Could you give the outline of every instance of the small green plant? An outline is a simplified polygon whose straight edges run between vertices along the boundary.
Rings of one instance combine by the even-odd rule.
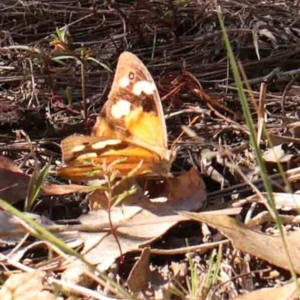
[[[51,161],[50,161],[43,167],[41,171],[39,169],[39,164],[36,158],[35,157],[35,162],[34,171],[31,177],[29,182],[27,196],[25,202],[24,210],[26,211],[30,211],[35,203],[40,191],[42,184],[47,176],[51,165]]]
[[[68,86],[69,87],[66,87],[65,93],[68,103],[68,104],[71,108],[73,102],[72,93],[72,88]]]
[[[197,265],[192,259],[192,255],[190,254],[188,254],[189,265],[190,273],[190,280],[191,281],[187,280],[187,285],[189,294],[189,298],[193,300],[199,299],[201,291],[199,290],[200,286],[198,270]]]
[[[204,286],[205,286],[206,296],[210,290],[217,284],[218,277],[220,269],[222,256],[222,245],[220,245],[219,248],[218,252],[216,255],[216,251],[214,248],[210,257],[209,264],[208,272],[206,278]]]
[[[204,300],[212,289],[217,283],[221,264],[222,254],[222,245],[220,245],[218,253],[217,254],[215,249],[211,254],[208,265],[208,270],[206,274],[199,270],[198,263],[193,260],[194,254],[192,253],[187,253],[188,262],[189,268],[189,274],[186,279],[186,288],[176,279],[174,285],[172,288],[172,292],[179,297],[183,299],[200,300]]]
[[[111,286],[115,288],[119,294],[123,296],[126,299],[132,299],[131,295],[127,292],[118,284],[107,276],[107,275],[102,272],[96,267],[88,262],[84,257],[76,251],[71,248],[63,242],[63,241],[47,230],[42,226],[32,219],[27,215],[21,212],[8,203],[4,200],[0,198],[0,207],[4,210],[9,212],[15,216],[19,218],[29,225],[28,228],[32,228],[30,234],[43,241],[49,242],[55,248],[59,249],[65,253],[78,259],[87,265],[89,269],[97,274],[104,280],[107,282],[110,282]],[[88,273],[88,275],[93,277],[93,274]]]
[[[81,82],[84,119],[87,120],[87,112],[86,89],[86,69],[85,65],[87,61],[91,61],[98,64],[109,72],[113,72],[107,65],[102,63],[98,60],[92,57],[92,52],[89,48],[81,47],[75,50],[74,51],[70,49],[71,43],[70,41],[71,39],[67,26],[66,26],[62,28],[56,28],[56,32],[53,36],[53,40],[49,43],[53,48],[52,54],[50,60],[55,62],[64,66],[68,66],[68,60],[75,60],[76,64],[80,65]],[[69,104],[72,102],[69,94],[67,94]]]
[[[86,121],[87,117],[87,111],[86,88],[86,69],[85,65],[87,61],[91,61],[98,64],[109,72],[113,72],[112,71],[108,66],[104,64],[92,57],[91,56],[91,51],[87,50],[86,48],[82,47],[78,50],[73,52],[69,51],[67,47],[63,47],[60,41],[57,45],[60,45],[60,54],[52,57],[51,60],[60,64],[65,65],[66,65],[66,60],[75,60],[78,65],[80,65],[81,83],[83,110],[84,118]],[[68,100],[70,104],[70,97],[68,97]]]
[[[73,256],[85,263],[89,267],[91,271],[95,272],[101,278],[107,282],[110,282],[111,285],[123,299],[133,299],[131,295],[125,291],[122,287],[92,265],[80,254],[68,246],[61,240],[33,220],[27,215],[19,211],[8,203],[1,199],[0,200],[0,207],[21,219],[30,226],[30,234],[41,240],[49,242],[53,247],[54,251],[57,247],[66,254]],[[119,194],[115,194],[115,188],[121,184],[134,174],[142,164],[142,162],[127,175],[129,176],[124,176],[118,180],[117,171],[114,167],[125,159],[119,159],[107,166],[104,164],[98,166],[104,174],[106,181],[103,185],[93,187],[93,192],[97,189],[103,190],[108,200],[108,208],[109,220],[112,234],[116,240],[122,257],[121,249],[110,215],[110,209],[116,205],[120,204],[126,197],[135,193],[136,191],[136,186],[132,186],[127,190]],[[36,167],[35,173],[32,177],[32,182],[30,186],[26,202],[26,207],[28,211],[31,208],[35,201],[40,190],[42,184],[48,172],[50,164],[49,162],[41,171]]]
[[[129,188],[116,193],[116,189],[124,183],[130,178],[134,176],[142,165],[143,161],[142,161],[132,170],[126,175],[128,176],[123,176],[119,179],[117,167],[115,170],[115,167],[120,164],[126,160],[126,158],[121,158],[115,160],[107,166],[105,163],[96,165],[94,167],[94,171],[90,172],[87,176],[92,176],[99,172],[103,174],[104,180],[103,184],[94,186],[94,192],[98,189],[103,191],[107,199],[107,206],[108,216],[111,232],[116,242],[120,252],[121,260],[123,262],[123,256],[121,246],[112,220],[111,213],[112,208],[122,203],[124,199],[136,193],[137,189],[137,186],[133,184]],[[99,208],[94,206],[93,208],[95,209]]]
[[[50,45],[54,47],[54,48],[53,52],[56,53],[60,52],[67,53],[65,52],[69,51],[70,41],[70,36],[67,25],[66,27],[60,28],[56,28],[56,31],[54,35],[53,34],[53,39],[50,43]]]
[[[174,0],[173,3],[173,5],[181,7],[185,7],[189,5],[190,1],[191,0]]]

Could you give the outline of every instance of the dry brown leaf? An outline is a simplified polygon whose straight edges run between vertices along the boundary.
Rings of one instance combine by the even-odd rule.
[[[0,198],[12,204],[26,198],[27,194],[28,186],[30,177],[28,175],[13,171],[2,169],[0,165],[0,179],[1,177],[0,186]]]
[[[196,214],[198,213],[179,212],[184,216],[207,224],[221,231],[226,237],[230,239],[236,249],[249,253],[272,264],[287,270],[289,270],[289,262],[280,236],[272,236],[258,232],[248,228],[247,226],[238,221],[226,216]],[[294,269],[300,275],[300,249],[298,246],[300,243],[300,231],[295,231],[285,238]]]
[[[61,185],[43,182],[41,189],[41,196],[58,196],[70,194],[75,193],[85,193],[90,192],[91,188],[87,186],[73,184],[67,185]]]
[[[180,201],[182,206],[186,204],[189,208],[191,202],[203,202],[206,198],[205,185],[197,170],[193,167],[190,171],[186,172],[180,176],[168,180],[168,186],[167,192],[170,193],[170,197],[167,201]]]
[[[276,288],[268,288],[262,289],[248,293],[249,294],[240,295],[233,299],[238,300],[293,300],[298,299],[297,296],[297,291],[296,284],[293,282],[284,286]],[[298,284],[300,284],[300,280],[299,279]]]
[[[57,298],[52,294],[48,291],[44,290],[43,281],[46,273],[41,271],[34,271],[26,273],[18,274],[14,274],[9,277],[5,282],[0,291],[0,299],[15,300],[30,300],[34,299],[53,300],[63,299],[61,298]]]
[[[3,169],[18,173],[23,173],[23,171],[18,168],[11,160],[5,157],[0,155],[0,168]]]
[[[139,258],[135,264],[134,265],[128,277],[127,282],[127,283],[129,287],[132,292],[138,292],[143,290],[148,287],[147,286],[149,280],[149,276],[150,268],[149,270],[150,254],[150,250],[149,248],[145,248],[142,252]]]
[[[12,161],[7,158],[0,156],[0,198],[12,204],[17,202],[26,198],[28,187],[30,180],[30,176],[24,174],[22,170],[17,167]],[[43,196],[63,195],[78,192],[86,192],[91,191],[89,187],[78,185],[60,185],[48,183],[43,183],[42,185],[40,194]]]
[[[116,229],[119,242],[123,253],[125,253],[143,247],[161,236],[172,227],[184,219],[176,214],[177,210],[193,211],[201,208],[206,197],[203,181],[195,170],[192,170],[179,177],[168,186],[176,186],[176,193],[170,196],[170,201],[159,202],[158,198],[150,199],[143,197],[143,192],[130,197],[130,201],[123,202],[122,206],[113,208],[110,213],[113,224],[121,222]],[[85,244],[83,251],[86,258],[93,264],[99,264],[104,270],[109,267],[120,254],[118,247],[114,238],[110,233],[88,233],[79,233]],[[101,209],[90,213],[80,218],[81,224],[92,224],[101,226],[108,223],[108,213],[106,209]],[[157,195],[164,199],[170,194],[168,189],[161,189],[161,194],[157,193]],[[98,192],[102,203],[107,200],[102,192]]]

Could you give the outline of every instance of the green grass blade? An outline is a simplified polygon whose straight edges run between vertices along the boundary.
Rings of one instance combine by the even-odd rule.
[[[256,133],[250,110],[248,105],[247,100],[245,93],[243,89],[243,85],[239,71],[238,65],[235,59],[225,27],[222,19],[222,15],[220,6],[217,6],[217,10],[219,21],[221,28],[225,45],[230,62],[231,68],[240,99],[243,112],[250,135],[250,139],[251,145],[253,149],[260,172],[261,177],[266,191],[268,196],[268,202],[270,205],[276,223],[279,229],[279,232],[283,242],[289,262],[291,274],[297,286],[299,298],[300,296],[300,289],[298,283],[296,274],[293,266],[291,260],[290,254],[287,245],[285,237],[284,230],[283,226],[279,218],[279,215],[276,209],[271,183],[267,174],[266,166],[262,157],[260,149],[258,144],[256,141]]]
[[[118,284],[101,271],[91,264],[80,254],[68,246],[61,240],[40,225],[29,217],[18,210],[2,199],[0,197],[0,207],[16,216],[25,222],[29,225],[34,229],[36,233],[35,235],[38,239],[46,241],[57,247],[65,253],[74,257],[80,260],[86,264],[91,270],[95,272],[104,280],[108,282],[118,291],[120,295],[126,299],[133,299],[133,297]]]
[[[48,162],[39,173],[37,160],[35,160],[35,168],[30,180],[28,187],[28,191],[27,196],[25,202],[24,210],[29,212],[32,208],[39,194],[42,184],[47,176],[51,165],[51,161]]]

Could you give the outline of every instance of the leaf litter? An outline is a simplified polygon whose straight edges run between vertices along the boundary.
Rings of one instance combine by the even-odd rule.
[[[133,250],[139,249],[142,245],[147,245],[159,238],[171,228],[181,221],[177,216],[176,211],[182,209],[189,210],[199,210],[203,205],[205,198],[205,192],[203,183],[196,170],[193,169],[174,179],[171,179],[161,187],[160,198],[165,198],[165,202],[156,202],[155,198],[149,199],[142,194],[135,194],[128,199],[122,202],[121,206],[114,207],[110,212],[113,224],[116,227],[118,239],[123,253]],[[118,248],[113,246],[116,242],[113,235],[105,232],[100,233],[81,233],[81,237],[86,245],[83,251],[86,258],[93,264],[102,264],[101,269],[105,269],[120,256],[120,252]],[[96,226],[109,223],[109,216],[106,209],[99,209],[79,218],[82,224],[93,224]],[[97,198],[98,202],[108,203],[103,191],[98,190],[96,196],[92,195],[93,198]],[[179,190],[189,192],[178,193]],[[171,190],[172,196],[168,198]],[[176,193],[173,192],[176,185]]]
[[[28,2],[5,0],[0,4],[2,29],[0,39],[0,151],[0,197],[20,208],[30,189],[30,179],[37,161],[43,166],[52,161],[48,181],[42,185],[38,199],[60,197],[62,202],[74,198],[64,208],[80,203],[81,213],[70,214],[66,209],[61,221],[54,213],[55,223],[42,225],[55,234],[65,231],[74,234],[72,247],[106,270],[110,276],[137,293],[140,298],[171,299],[193,298],[198,299],[250,299],[291,299],[295,293],[286,262],[282,244],[259,177],[254,155],[248,141],[248,130],[240,113],[240,101],[230,72],[213,2],[185,1],[138,3],[132,6],[120,0],[118,4],[96,1],[88,2],[71,0],[67,8],[58,0]],[[88,195],[92,188],[85,185],[72,185],[55,177],[54,168],[60,164],[59,141],[72,133],[87,134],[92,126],[110,87],[110,72],[85,60],[85,79],[77,62],[84,49],[113,70],[118,54],[129,46],[147,65],[157,82],[164,103],[171,143],[180,135],[178,156],[173,169],[177,179],[179,174],[187,174],[183,189],[175,179],[172,193],[160,182],[148,187],[149,195],[144,195],[144,185],[130,198],[111,210],[114,225],[125,256],[125,264],[117,264],[120,253],[112,236],[103,195]],[[275,202],[285,229],[294,267],[298,273],[297,248],[298,214],[299,166],[299,118],[298,109],[300,85],[298,74],[299,8],[293,1],[271,1],[259,2],[251,0],[246,3],[227,1],[221,3],[227,30],[236,55],[243,66],[252,92],[248,100],[259,134],[259,144],[268,168],[268,175],[273,185]],[[78,262],[65,264],[67,257],[51,254],[46,243],[33,242],[26,225],[17,227],[9,214],[1,214],[2,254],[6,256],[2,292],[9,296],[8,285],[13,268],[28,273],[27,265],[46,270],[49,286],[63,284],[49,274],[63,277],[64,272],[80,276],[87,273],[85,267]],[[101,292],[92,294],[89,280],[78,280],[66,275],[68,281],[82,288],[80,295],[97,299]],[[207,196],[196,174],[184,173],[193,166],[202,174],[206,184]],[[55,207],[39,205],[34,206],[34,211],[47,217]],[[210,259],[216,248],[222,249],[221,265],[216,267],[217,259]],[[202,210],[194,222],[194,216],[177,215],[176,211],[197,211]],[[82,203],[88,202],[102,209],[84,214],[87,210]],[[15,128],[23,128],[33,142],[20,137]],[[110,295],[109,284],[99,284],[98,289]],[[92,252],[95,240],[99,241],[99,253],[89,257]],[[29,286],[42,294],[43,286],[40,282]],[[286,173],[285,182],[277,166],[278,160]],[[272,144],[268,142],[261,126],[265,125]],[[143,269],[151,275],[136,279]],[[83,118],[81,111],[89,110],[89,119]],[[208,282],[216,275],[218,280],[212,287]],[[193,267],[197,272],[197,280],[191,280]],[[150,259],[141,255],[149,247]],[[186,126],[185,135],[181,135],[182,125]],[[25,279],[17,283],[26,288]],[[179,271],[174,267],[176,262],[180,265]],[[143,288],[148,277],[148,288]]]
[[[261,233],[249,228],[243,224],[226,216],[208,215],[204,215],[184,212],[182,214],[205,223],[221,231],[226,237],[230,239],[234,247],[237,249],[253,255],[264,260],[268,261],[273,264],[284,269],[289,270],[289,260],[280,236],[273,236]],[[298,246],[299,245],[300,233],[296,231],[289,234],[286,238],[287,247],[290,253],[294,269],[299,275],[300,271],[300,263],[298,259],[300,250]]]
[[[46,275],[44,271],[34,270],[36,271],[26,273],[16,274],[11,275],[9,279],[5,283],[0,291],[0,295],[1,299],[8,299],[25,300],[36,299],[55,300],[64,299],[60,297],[56,297],[52,292],[46,290],[46,288],[43,284],[43,281]]]

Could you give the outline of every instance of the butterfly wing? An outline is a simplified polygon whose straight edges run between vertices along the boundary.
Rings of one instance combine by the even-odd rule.
[[[155,82],[147,69],[137,56],[129,52],[124,52],[120,55],[111,91],[107,100],[93,129],[93,135],[100,137],[113,137],[127,141],[140,146],[157,153],[164,159],[168,160],[170,154],[167,148],[167,134],[163,111],[161,102]]]
[[[63,177],[76,180],[100,178],[103,174],[99,165],[110,164],[119,159],[125,159],[114,167],[122,177],[142,163],[136,174],[150,176],[167,174],[172,158],[172,153],[167,148],[167,133],[161,101],[154,80],[145,66],[135,55],[129,52],[122,52],[119,59],[111,91],[92,131],[92,136],[70,136],[62,141],[61,146],[65,166],[58,169],[58,174]]]
[[[104,167],[112,166],[111,168],[117,171],[117,177],[128,176],[129,173],[135,170],[133,174],[135,176],[139,176],[144,175],[156,177],[159,174],[167,174],[168,170],[168,166],[162,162],[158,154],[144,148],[118,139],[106,138],[101,138],[93,136],[69,136],[61,142],[62,155],[65,166],[58,168],[57,172],[59,176],[73,180],[89,180],[97,178],[102,178],[105,173]]]

